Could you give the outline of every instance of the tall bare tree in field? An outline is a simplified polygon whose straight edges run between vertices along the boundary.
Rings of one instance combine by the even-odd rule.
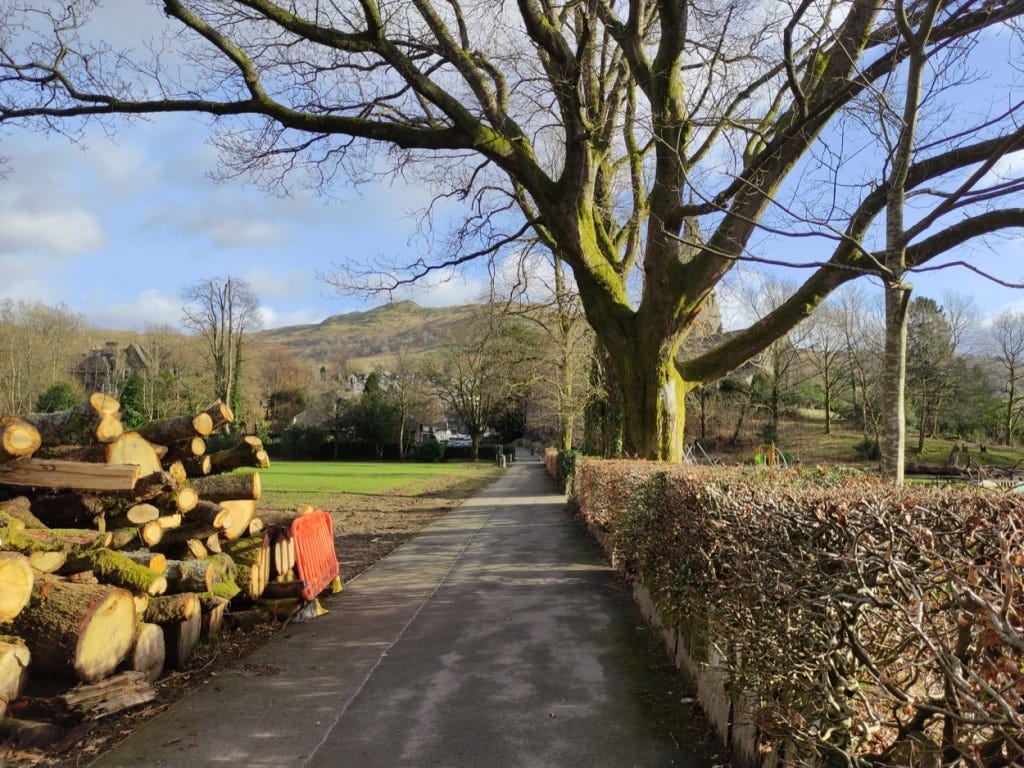
[[[246,281],[231,277],[216,277],[202,280],[186,288],[182,293],[184,326],[203,339],[212,371],[214,388],[213,396],[222,399],[230,408],[236,408],[248,334],[260,329],[262,322],[259,313],[259,299]]]
[[[1003,436],[1008,446],[1012,443],[1013,437],[1018,431],[1024,411],[1024,313],[1020,312],[1004,311],[995,318],[990,329],[990,342],[992,353],[1001,375],[1001,382],[1006,399],[1003,418]]]
[[[1024,109],[1012,78],[981,71],[995,45],[1002,61],[1021,55],[1015,24],[1024,12],[1024,0],[824,0],[704,2],[700,0],[596,0],[585,2],[522,0],[508,6],[479,0],[376,1],[162,0],[152,11],[164,34],[119,52],[102,43],[104,30],[89,27],[88,11],[105,0],[39,0],[6,8],[8,32],[0,31],[0,124],[75,132],[80,119],[173,112],[201,113],[216,118],[225,174],[242,174],[268,186],[293,183],[295,173],[326,187],[388,172],[431,185],[441,200],[465,201],[468,215],[442,247],[399,264],[347,264],[335,277],[342,286],[384,290],[494,255],[530,231],[571,269],[588,320],[606,351],[627,454],[681,460],[686,392],[726,374],[791,330],[835,288],[864,274],[888,284],[897,309],[905,276],[979,237],[1024,224],[1020,178],[990,179],[999,157],[1024,148]],[[710,348],[680,352],[716,285],[742,260],[778,261],[803,265],[802,282],[776,310]],[[976,104],[950,113],[911,154],[876,151],[878,126],[847,120],[906,77],[907,62],[926,90],[951,107],[970,97]],[[946,70],[913,63],[957,50],[962,90],[945,78]],[[902,222],[895,211],[917,193],[940,202]]]

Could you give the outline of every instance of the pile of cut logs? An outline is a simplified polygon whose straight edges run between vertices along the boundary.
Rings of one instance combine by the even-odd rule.
[[[234,417],[220,400],[199,414],[153,421],[133,431],[123,430],[117,400],[97,392],[76,408],[59,413],[10,416],[0,419],[0,717],[23,714],[14,703],[30,675],[58,676],[79,684],[62,696],[63,706],[84,716],[111,712],[155,697],[152,684],[166,668],[181,668],[201,639],[216,636],[229,604],[255,617],[283,619],[302,606],[287,527],[264,526],[255,506],[262,490],[258,471],[226,474],[240,467],[268,468],[269,460],[258,437],[244,437],[232,448],[207,455],[205,438]]]

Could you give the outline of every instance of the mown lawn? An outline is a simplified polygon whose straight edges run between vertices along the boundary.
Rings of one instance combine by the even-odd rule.
[[[416,498],[430,497],[444,499],[464,498],[487,486],[497,477],[501,470],[491,462],[453,462],[431,463],[393,462],[302,462],[273,460],[269,468],[260,470],[262,496],[259,502],[260,509],[286,510],[308,505],[329,510],[341,506],[353,496],[378,496]]]

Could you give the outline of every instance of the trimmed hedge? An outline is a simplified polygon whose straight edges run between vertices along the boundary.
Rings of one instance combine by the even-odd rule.
[[[1024,498],[968,488],[893,487],[859,474],[821,469],[791,470],[696,468],[643,462],[587,460],[577,465],[574,499],[581,516],[607,547],[615,565],[648,589],[666,626],[678,628],[698,662],[712,643],[725,654],[731,692],[756,692],[756,721],[764,751],[785,746],[786,765],[1006,765],[1024,762]]]

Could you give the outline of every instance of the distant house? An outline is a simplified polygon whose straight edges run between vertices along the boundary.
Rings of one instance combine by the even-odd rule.
[[[76,378],[87,392],[101,392],[116,396],[121,390],[127,378],[133,373],[146,374],[152,366],[149,357],[144,348],[133,342],[122,348],[117,342],[107,341],[102,348],[92,350],[81,359],[75,369]]]

